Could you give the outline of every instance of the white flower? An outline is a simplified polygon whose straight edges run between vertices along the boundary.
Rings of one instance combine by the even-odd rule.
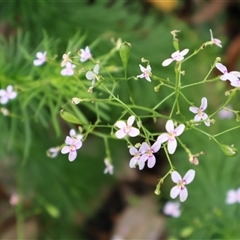
[[[140,130],[132,126],[135,120],[135,116],[130,116],[127,121],[127,123],[123,122],[125,121],[120,120],[115,123],[115,126],[119,128],[119,130],[115,133],[117,138],[122,139],[120,138],[124,138],[127,134],[128,135],[131,137],[135,137],[140,134]]]
[[[77,66],[73,64],[72,64],[69,62],[67,62],[65,66],[67,67],[61,70],[61,75],[66,76],[70,76],[74,74],[74,70],[73,69]]]
[[[228,72],[227,67],[220,63],[216,63],[215,65],[218,70],[224,74],[222,75],[221,75],[220,79],[224,81],[229,80],[230,82],[234,81],[232,82],[236,82],[238,81],[238,77],[236,75],[237,72],[236,71],[230,72]]]
[[[204,96],[201,100],[201,104],[199,108],[191,106],[189,109],[191,112],[196,114],[194,118],[194,122],[198,122],[202,120],[203,120],[205,125],[208,126],[210,126],[210,120],[208,119],[208,115],[204,112],[206,109],[208,104],[206,96],[205,98]]]
[[[37,52],[36,55],[37,59],[34,60],[33,63],[35,66],[39,66],[43,64],[45,61],[46,63],[46,56],[47,52],[46,51],[44,52]]]
[[[130,146],[129,152],[133,157],[131,159],[129,163],[130,168],[136,168],[134,167],[138,164],[139,166],[139,162],[141,155],[140,150],[132,146],[131,148]],[[143,166],[142,169],[144,166],[143,164]],[[140,166],[139,167],[140,169]]]
[[[63,61],[61,63],[61,67],[64,67],[67,63],[71,61],[70,57],[69,59],[69,54],[72,52],[68,52],[68,54],[63,54],[62,59],[63,57]]]
[[[166,215],[173,216],[171,217],[177,218],[181,215],[180,204],[179,202],[175,202],[169,201],[164,205],[163,209],[163,213]]]
[[[226,108],[223,109],[218,112],[218,117],[221,119],[232,119],[234,117],[234,113],[230,110],[232,110],[232,106],[231,105],[227,105]]]
[[[222,47],[221,42],[221,40],[214,38],[213,37],[212,31],[210,28],[210,32],[211,40],[212,44],[214,44],[218,46],[218,47]]]
[[[107,157],[106,159],[105,157],[104,162],[106,166],[105,171],[104,169],[104,174],[107,174],[108,173],[112,175],[113,173],[114,167],[111,163]]]
[[[148,81],[151,82],[150,75],[151,77],[151,66],[149,65],[148,64],[146,68],[145,68],[141,65],[139,64],[140,69],[142,73],[142,74],[137,76],[137,78],[144,78]]]
[[[99,64],[96,64],[94,67],[93,71],[89,71],[86,73],[86,77],[87,79],[92,81],[92,85],[94,85],[95,81],[96,78],[97,80],[98,76],[100,67]]]
[[[161,146],[161,143],[158,141],[157,141],[151,146],[150,146],[145,142],[143,142],[139,150],[142,155],[140,158],[139,163],[139,169],[142,170],[144,166],[146,161],[148,161],[147,165],[150,169],[151,168],[155,165],[156,161],[156,159],[154,155],[154,153],[158,152]]]
[[[55,158],[58,154],[60,150],[60,148],[58,147],[53,147],[49,149],[48,148],[47,155],[47,156],[51,158]]]
[[[182,134],[185,128],[185,126],[184,124],[180,124],[178,127],[174,128],[174,124],[172,120],[168,120],[166,123],[165,127],[167,131],[167,133],[164,133],[160,135],[157,139],[157,141],[161,143],[161,144],[167,141],[167,147],[169,154],[173,154],[175,151],[177,146],[177,142],[176,137]]]
[[[226,203],[229,204],[240,203],[240,188],[239,188],[235,190],[234,189],[228,190],[227,193]]]
[[[186,174],[185,174],[183,178],[181,176],[177,171],[173,171],[171,174],[172,181],[177,184],[177,185],[172,188],[170,192],[170,197],[174,199],[179,195],[180,197],[180,201],[183,202],[187,199],[188,195],[188,193],[187,189],[185,185],[186,185],[192,182],[195,176],[195,170],[190,169]]]
[[[62,155],[63,154],[69,153],[68,157],[69,161],[74,161],[76,159],[77,155],[77,150],[81,148],[82,144],[82,141],[74,137],[71,137],[67,136],[65,140],[65,143],[69,146],[64,146],[61,151]]]
[[[189,52],[189,49],[185,49],[180,52],[179,50],[173,53],[172,52],[171,58],[169,58],[163,61],[162,66],[164,66],[164,67],[169,65],[170,64],[174,61],[175,61],[179,62],[183,60],[185,55]]]
[[[8,85],[6,89],[7,90],[1,89],[0,92],[0,103],[2,104],[6,104],[9,100],[14,99],[17,97],[17,93],[13,90],[13,86],[12,85]]]
[[[82,62],[85,62],[86,61],[92,57],[89,47],[87,46],[84,51],[84,49],[79,50],[81,51],[80,57],[80,61]]]

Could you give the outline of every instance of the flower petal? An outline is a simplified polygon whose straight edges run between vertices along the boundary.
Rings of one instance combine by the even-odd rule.
[[[134,168],[136,165],[138,161],[139,160],[135,157],[131,158],[131,159],[129,163],[130,168]]]
[[[195,176],[195,170],[192,169],[188,170],[188,172],[184,175],[183,179],[185,182],[185,184],[188,184],[192,182]]]
[[[220,63],[216,63],[215,65],[217,69],[223,73],[224,74],[228,72],[226,67],[222,64]]]
[[[163,67],[167,66],[173,62],[173,60],[174,59],[171,58],[167,59],[162,62],[162,66],[165,66]]]
[[[208,104],[207,98],[205,97],[204,96],[201,100],[201,105],[200,107],[203,111],[204,110],[207,108]]]
[[[134,117],[133,115],[129,117],[127,121],[127,125],[129,126],[132,126],[135,120],[135,115]]]
[[[68,145],[72,145],[74,141],[75,140],[70,137],[68,135],[65,140],[65,143]]]
[[[191,106],[190,108],[189,106],[189,109],[191,112],[196,114],[197,113],[198,113],[199,108]]]
[[[69,161],[71,161],[71,162],[75,160],[77,156],[77,151],[70,151],[69,155],[68,156]]]
[[[148,163],[147,164],[149,168],[155,167],[154,166],[156,162],[156,159],[154,155],[152,155],[152,156],[148,158]]]
[[[138,151],[135,147],[131,146],[133,147],[130,147],[129,152],[129,153],[134,156],[139,153],[138,152]]]
[[[178,186],[174,186],[171,190],[170,193],[170,197],[174,199],[178,196],[181,190]]]
[[[152,145],[151,149],[152,149],[154,153],[158,152],[161,146],[161,142],[157,141]]]
[[[91,72],[93,71],[88,71],[86,74],[86,78],[89,80],[93,80],[95,77],[95,73]]]
[[[181,56],[185,56],[189,51],[189,49],[185,49],[183,50],[179,53]]]
[[[145,142],[143,142],[139,150],[140,153],[142,154],[151,149],[149,145]]]
[[[126,133],[121,129],[119,130],[115,133],[116,137],[120,139],[125,137],[126,135]]]
[[[64,154],[71,152],[70,151],[70,150],[69,146],[65,146],[61,149],[61,153]]]
[[[165,127],[168,133],[170,133],[174,131],[174,124],[172,120],[168,120],[166,123]]]
[[[182,181],[182,177],[181,176],[177,171],[173,171],[171,174],[171,178],[174,183],[180,183],[178,182]]]
[[[177,147],[177,141],[174,137],[174,139],[169,139],[167,145],[167,147],[169,154],[173,154],[175,151]]]
[[[82,141],[76,140],[75,144],[74,144],[76,148],[76,149],[80,149],[82,146]]]
[[[120,120],[116,122],[115,125],[117,127],[121,129],[126,127],[126,123],[124,121]]]
[[[71,137],[75,137],[76,136],[76,132],[75,129],[71,129],[69,133],[70,138]]]
[[[188,195],[188,191],[186,187],[185,186],[182,190],[181,188],[180,195],[180,202],[183,202],[187,199]]]
[[[93,70],[94,72],[94,73],[98,74],[99,73],[100,65],[98,64],[96,64]]]
[[[169,137],[169,134],[168,133],[164,133],[160,135],[157,139],[158,142],[163,143],[167,141],[168,141]]]
[[[185,125],[183,124],[179,124],[181,125],[177,126],[175,130],[174,129],[175,136],[179,136],[180,135],[184,132],[185,128]]]
[[[131,127],[131,129],[129,133],[128,134],[129,136],[134,137],[138,136],[140,133],[139,129],[135,128],[136,127]]]
[[[146,68],[144,68],[140,63],[139,65],[141,72],[145,72]]]

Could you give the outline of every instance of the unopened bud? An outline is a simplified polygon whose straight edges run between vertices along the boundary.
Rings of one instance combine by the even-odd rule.
[[[73,99],[72,97],[72,104],[76,105],[80,103],[81,101],[81,99],[79,98],[74,97]]]

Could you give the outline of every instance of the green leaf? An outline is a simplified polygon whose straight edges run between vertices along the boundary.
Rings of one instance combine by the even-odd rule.
[[[62,109],[60,112],[61,117],[66,121],[71,123],[80,124],[81,124],[80,120],[70,113],[65,111],[65,110]]]

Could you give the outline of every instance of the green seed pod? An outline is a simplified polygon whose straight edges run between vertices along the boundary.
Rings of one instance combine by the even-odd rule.
[[[60,116],[66,121],[71,123],[80,124],[81,124],[81,123],[78,118],[77,118],[73,115],[71,113],[67,112],[66,111],[62,109],[60,112]]]
[[[224,154],[228,156],[235,156],[237,154],[237,150],[233,145],[229,146],[230,145],[219,144],[220,147]]]
[[[123,42],[125,43],[122,43],[120,47],[119,52],[123,65],[125,73],[125,77],[126,75],[126,71],[129,57],[131,46],[131,44],[127,42]]]

